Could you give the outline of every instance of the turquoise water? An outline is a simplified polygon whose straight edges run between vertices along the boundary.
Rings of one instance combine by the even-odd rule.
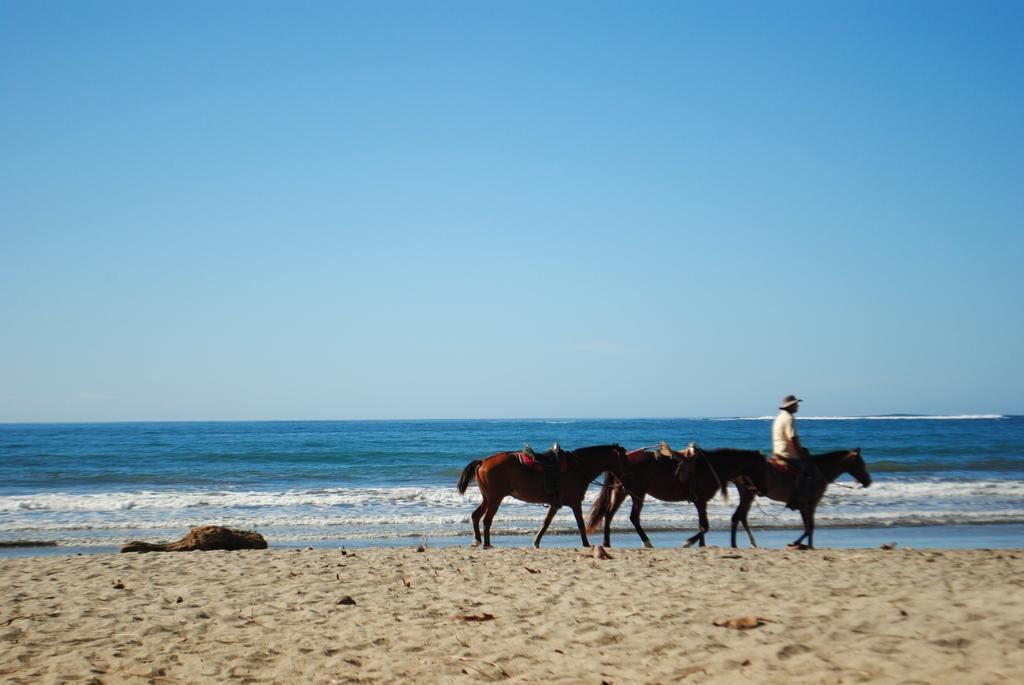
[[[679,448],[694,439],[706,447],[769,448],[769,417],[726,419],[258,422],[0,425],[0,540],[56,540],[63,545],[108,548],[130,539],[176,539],[192,525],[216,523],[261,531],[274,544],[400,544],[414,540],[459,541],[470,536],[469,514],[480,499],[474,485],[463,497],[454,488],[459,472],[469,461],[528,442],[540,448],[557,439],[567,448],[615,442],[633,449],[666,440]],[[845,539],[843,531],[877,530],[883,542],[890,530],[955,531],[981,524],[1004,525],[1012,540],[1024,522],[1024,417],[905,417],[859,418],[797,418],[804,441],[815,453],[860,446],[876,483],[870,489],[831,487],[818,514],[819,546]],[[692,505],[651,502],[644,508],[644,524],[658,540],[677,540],[696,525]],[[495,521],[495,535],[518,545],[539,526],[544,508],[507,499]],[[797,516],[764,499],[749,517],[768,545],[799,523]],[[712,528],[727,529],[735,498],[728,504],[716,499],[710,509]],[[615,520],[620,544],[636,544],[636,538],[624,514]],[[576,524],[565,510],[556,517],[551,533],[572,533]]]

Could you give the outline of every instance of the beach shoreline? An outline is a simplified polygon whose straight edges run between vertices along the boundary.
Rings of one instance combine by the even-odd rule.
[[[874,527],[821,527],[816,530],[816,546],[821,549],[872,549],[884,544],[895,544],[899,547],[918,549],[1012,549],[1024,547],[1024,524],[1015,523]],[[309,539],[301,538],[267,538],[270,549],[304,549],[310,547],[320,550],[414,547],[421,544],[431,547],[469,547],[473,534],[468,528],[464,535],[450,536],[424,536]],[[120,545],[43,544],[36,540],[32,545],[0,547],[0,557],[49,556],[118,553]],[[780,549],[797,537],[801,529],[797,527],[753,529],[759,548]],[[676,549],[692,531],[688,530],[647,530],[655,548]],[[549,531],[542,543],[543,548],[567,548],[580,547],[580,539],[577,531]],[[494,531],[492,541],[497,548],[526,548],[532,546],[532,535]],[[613,548],[635,549],[643,547],[633,528],[616,528],[611,536]],[[729,547],[729,530],[713,529],[707,535],[707,543],[713,547]],[[147,542],[164,542],[179,538],[188,531],[182,530],[179,534],[158,538],[142,537]],[[749,548],[749,541],[741,528],[737,537],[739,548]],[[598,532],[589,536],[591,544],[600,544],[602,535]]]
[[[597,559],[590,550],[564,548],[479,550],[466,547],[380,547],[355,549],[76,555],[0,559],[0,581],[9,593],[0,624],[0,677],[15,684],[72,680],[97,683],[315,682],[571,682],[596,683],[699,682],[1019,682],[1024,676],[1024,629],[1020,622],[1024,551],[832,549],[801,552],[773,549],[608,549],[611,559]],[[759,626],[742,631],[714,623],[751,615]]]

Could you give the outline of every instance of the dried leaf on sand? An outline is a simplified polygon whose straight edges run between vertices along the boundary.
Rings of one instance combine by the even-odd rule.
[[[763,617],[752,615],[725,619],[723,618],[717,619],[712,623],[716,626],[725,627],[740,630],[745,630],[758,627],[768,622],[774,622],[769,619]]]
[[[487,613],[482,613],[478,615],[459,615],[454,617],[455,620],[458,620],[470,622],[481,622],[494,620],[494,615]]]

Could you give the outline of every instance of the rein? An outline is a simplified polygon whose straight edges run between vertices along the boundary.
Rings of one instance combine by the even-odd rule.
[[[708,466],[712,473],[715,478],[719,491],[723,489],[722,483],[718,475],[706,453],[703,449],[699,450],[700,455]]]
[[[761,507],[759,499],[761,498],[755,496],[753,500],[754,503],[762,514],[771,518],[779,518],[783,512],[779,514],[771,514],[767,512]],[[833,481],[833,482],[827,484],[826,487],[829,485],[851,489],[863,489],[863,486],[858,483],[854,485],[850,485]],[[784,503],[779,503],[779,505],[785,507]]]
[[[600,478],[600,474],[592,480],[591,480],[589,484],[594,485],[598,485],[599,488],[615,490],[620,488],[632,497],[636,496],[634,492],[631,489],[627,488],[621,478],[615,477],[619,485],[606,485],[597,479]]]
[[[778,518],[783,514],[771,514],[765,511],[761,506],[756,496],[753,501],[761,513],[766,516],[772,518]]]

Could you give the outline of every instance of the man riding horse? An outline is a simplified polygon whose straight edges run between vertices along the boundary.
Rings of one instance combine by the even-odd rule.
[[[798,411],[801,400],[792,395],[787,395],[780,404],[780,414],[773,420],[772,429],[773,461],[782,466],[796,471],[796,486],[787,507],[791,509],[798,509],[801,501],[811,496],[817,483],[821,483],[822,477],[819,469],[814,463],[809,451],[802,445],[796,429],[795,415]]]

